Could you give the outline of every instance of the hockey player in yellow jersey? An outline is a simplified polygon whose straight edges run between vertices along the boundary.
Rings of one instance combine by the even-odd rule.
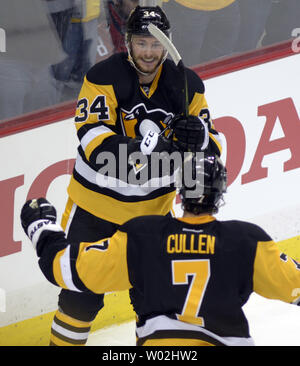
[[[114,55],[106,61],[98,63],[86,75],[78,100],[75,121],[75,125],[80,143],[73,176],[68,187],[68,193],[71,199],[83,209],[105,220],[120,224],[144,210],[141,206],[141,201],[148,206],[149,213],[158,213],[167,214],[170,209],[170,202],[174,197],[174,192],[163,191],[162,195],[158,191],[150,201],[148,196],[136,199],[130,210],[127,203],[133,201],[123,196],[119,198],[121,192],[116,190],[103,191],[99,184],[95,184],[95,174],[100,168],[97,159],[99,152],[108,151],[118,157],[120,144],[127,144],[127,151],[138,151],[140,142],[149,130],[158,133],[165,127],[165,121],[181,113],[182,109],[182,99],[181,95],[182,83],[181,77],[172,61],[166,60],[167,54],[160,43],[153,37],[145,36],[144,24],[149,24],[151,17],[151,8],[144,8],[149,10],[136,10],[129,20],[127,35],[127,41],[129,53],[121,53]],[[200,78],[191,70],[187,69],[189,92],[189,112],[191,116],[200,116],[205,122],[210,132],[211,150],[220,154],[221,146],[217,133],[213,127],[207,103],[204,94],[204,85]],[[152,17],[164,31],[169,35],[169,25],[161,10]],[[170,149],[160,137],[161,151]],[[164,193],[166,195],[163,200],[166,204],[161,205]],[[156,212],[158,205],[162,211]],[[199,150],[203,146],[199,143]]]
[[[150,160],[151,152],[193,151],[208,149],[220,154],[221,146],[218,134],[214,129],[205,97],[203,81],[192,70],[187,69],[189,104],[189,116],[187,120],[178,119],[182,111],[183,98],[182,93],[183,83],[175,63],[167,58],[167,52],[157,40],[149,34],[147,26],[152,22],[168,36],[170,32],[170,23],[160,7],[136,7],[128,20],[126,38],[128,53],[118,53],[92,67],[85,77],[78,99],[75,120],[75,125],[79,142],[78,152],[74,169],[68,188],[69,197],[62,219],[62,226],[70,240],[81,241],[94,241],[113,235],[119,226],[133,217],[149,214],[158,214],[167,215],[171,211],[176,191],[173,185],[165,184],[164,176],[152,176]],[[103,295],[78,292],[77,285],[67,290],[62,290],[59,296],[58,309],[53,321],[50,340],[52,345],[85,345],[92,322],[103,305]],[[178,121],[174,127],[174,138],[167,140],[162,132],[169,122],[174,120]],[[139,154],[143,162],[128,159],[135,154]],[[145,172],[149,172],[149,179],[142,182]],[[151,146],[145,147],[151,139]]]
[[[300,264],[280,251],[269,235],[257,225],[237,220],[219,221],[214,216],[221,206],[226,188],[226,169],[218,157],[205,154],[196,155],[196,163],[193,167],[197,177],[195,187],[181,187],[180,192],[184,213],[182,218],[175,218],[158,215],[145,216],[133,219],[121,226],[113,236],[91,243],[81,242],[79,246],[66,239],[63,230],[55,223],[56,209],[43,198],[27,202],[22,208],[21,219],[24,230],[31,240],[39,258],[39,265],[46,278],[51,282],[66,289],[76,285],[79,291],[99,293],[129,289],[132,304],[137,315],[136,333],[138,346],[255,346],[250,334],[248,322],[242,309],[252,292],[270,299],[275,299],[296,305],[300,304],[299,292],[294,290],[300,288]]]

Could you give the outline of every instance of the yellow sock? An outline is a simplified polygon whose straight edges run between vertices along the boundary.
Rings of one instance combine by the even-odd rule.
[[[86,322],[78,320],[67,315],[58,310],[57,310],[52,323],[50,339],[50,346],[83,346],[86,344],[89,334],[91,326],[91,322]]]

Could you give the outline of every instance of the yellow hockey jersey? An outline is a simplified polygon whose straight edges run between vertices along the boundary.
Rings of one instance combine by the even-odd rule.
[[[77,291],[89,291],[100,293],[130,289],[131,302],[137,315],[137,345],[234,345],[253,345],[247,320],[242,309],[252,292],[271,299],[276,299],[299,306],[300,264],[279,251],[277,246],[265,231],[256,225],[240,221],[218,221],[212,216],[176,219],[162,216],[146,216],[133,219],[125,224],[111,237],[92,243],[81,242],[79,246],[67,242],[62,232],[43,231],[39,238],[37,249],[40,267],[47,279],[57,286]]]
[[[151,85],[145,86],[140,86],[136,70],[129,64],[127,53],[118,53],[95,65],[86,75],[79,97],[76,111],[75,124],[79,141],[78,154],[73,173],[68,189],[68,193],[73,202],[93,215],[120,225],[134,217],[147,214],[160,214],[165,215],[171,210],[175,195],[174,176],[151,176],[149,157],[140,157],[142,161],[137,160],[132,163],[128,162],[132,138],[143,136],[149,129],[159,132],[163,130],[166,125],[165,121],[169,118],[182,112],[183,99],[182,94],[183,83],[177,68],[171,60],[166,60],[160,68]],[[204,93],[204,85],[202,81],[194,71],[187,69],[189,100],[189,113],[203,118],[207,123],[210,134],[210,148],[220,155],[221,143],[217,132],[213,126]]]

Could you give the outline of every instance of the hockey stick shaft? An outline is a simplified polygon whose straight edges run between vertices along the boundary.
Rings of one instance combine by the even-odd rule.
[[[176,48],[169,38],[159,29],[153,24],[151,22],[148,26],[148,29],[151,34],[165,47],[182,75],[184,84],[183,87],[183,108],[182,106],[183,111],[182,112],[184,117],[187,117],[189,113],[188,112],[189,105],[188,98],[188,91],[187,78],[184,64],[180,55]]]

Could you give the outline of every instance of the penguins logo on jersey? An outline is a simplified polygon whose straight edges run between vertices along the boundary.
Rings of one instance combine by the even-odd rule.
[[[158,133],[164,129],[166,125],[163,121],[169,120],[169,118],[175,116],[171,113],[166,112],[162,109],[156,108],[158,109],[147,110],[146,106],[142,103],[133,107],[131,111],[126,111],[125,109],[121,109],[121,121],[124,135],[128,136],[133,138],[137,136],[143,136],[150,130]]]

